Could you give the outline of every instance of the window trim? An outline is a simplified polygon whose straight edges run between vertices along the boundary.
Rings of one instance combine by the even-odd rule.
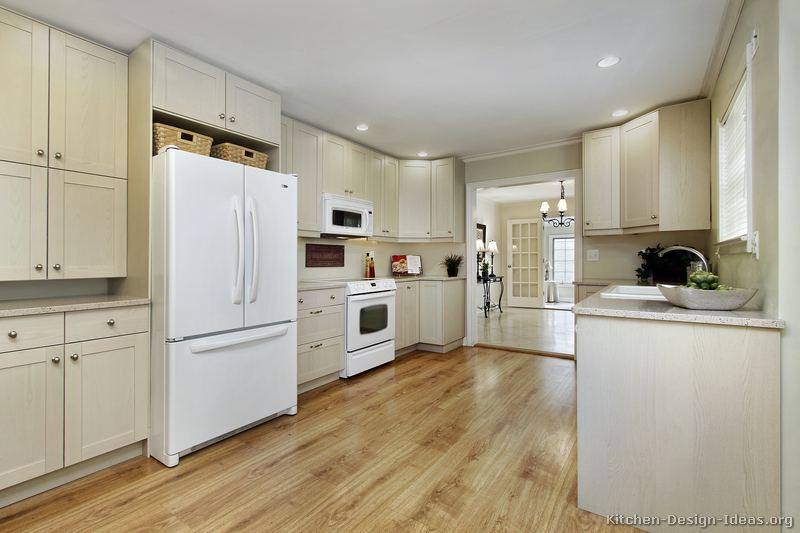
[[[553,277],[555,277],[555,240],[560,239],[571,239],[573,242],[573,253],[575,253],[576,239],[575,235],[567,233],[559,234],[555,233],[548,236],[548,245],[549,259],[553,267]],[[561,285],[574,285],[577,277],[576,273],[577,259],[574,259],[572,263],[573,265],[573,279],[571,282],[559,281],[553,278],[549,281],[554,281]]]

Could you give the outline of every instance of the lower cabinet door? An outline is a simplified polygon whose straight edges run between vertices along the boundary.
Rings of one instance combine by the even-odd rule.
[[[420,281],[419,310],[419,341],[423,343],[438,345],[444,345],[443,336],[443,284],[446,282],[436,281]]]
[[[340,371],[344,366],[344,337],[337,337],[329,339],[313,342],[298,346],[298,385]]]
[[[146,438],[148,433],[149,349],[149,333],[141,333],[65,345],[64,359],[65,373],[64,414],[64,466],[68,466]]]
[[[122,277],[126,275],[127,255],[127,180],[59,170],[49,169],[48,244],[49,279]]]
[[[63,345],[47,348],[38,348],[0,354],[0,444],[0,490],[63,467],[63,376],[64,368]]]
[[[403,340],[402,347],[406,347],[420,342],[420,322],[419,317],[420,303],[419,282],[411,282],[406,284],[405,293],[403,300],[402,309],[403,323],[402,327],[403,335]]]

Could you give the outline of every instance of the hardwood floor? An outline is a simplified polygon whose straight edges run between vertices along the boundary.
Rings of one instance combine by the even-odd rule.
[[[481,311],[476,315],[477,339],[479,343],[497,348],[512,348],[542,353],[555,354],[566,356],[574,356],[574,316],[569,310],[557,309],[503,307],[503,314],[494,309],[487,318]]]
[[[177,531],[526,531],[611,531],[604,518],[576,509],[575,371],[573,361],[489,349],[463,348],[444,355],[418,352],[361,376],[326,386],[301,396],[298,416],[279,418],[183,458],[178,466],[170,470],[151,459],[139,458],[0,510],[0,531],[124,531],[150,529]]]

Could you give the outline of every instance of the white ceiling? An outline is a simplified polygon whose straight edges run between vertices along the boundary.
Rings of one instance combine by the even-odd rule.
[[[554,182],[548,182],[502,187],[482,188],[477,190],[477,198],[480,200],[489,200],[500,204],[534,201],[538,202],[546,200],[551,201],[560,197],[560,183],[556,181]],[[565,198],[570,199],[574,197],[574,180],[564,180]],[[554,203],[551,207],[555,207]]]
[[[610,112],[623,106],[634,114],[664,103],[698,96],[727,0],[469,0],[283,0],[235,0],[221,1],[171,0],[0,0],[11,8],[127,52],[149,36],[156,37],[280,92],[285,113],[400,157],[412,156],[422,149],[432,156],[482,154],[568,138],[611,122]],[[622,57],[622,63],[610,69],[598,69],[594,62],[610,53]],[[369,132],[355,132],[356,123],[369,123]]]

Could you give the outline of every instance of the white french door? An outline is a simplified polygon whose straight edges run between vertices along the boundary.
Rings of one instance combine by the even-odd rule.
[[[513,219],[507,221],[507,272],[506,289],[508,293],[508,305],[514,307],[543,307],[543,290],[541,278],[541,270],[542,256],[541,252],[542,230],[540,219]]]

